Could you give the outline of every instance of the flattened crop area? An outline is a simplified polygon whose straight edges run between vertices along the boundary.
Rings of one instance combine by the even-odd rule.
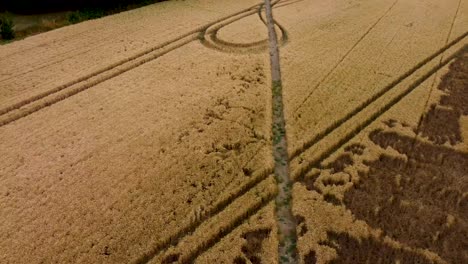
[[[171,1],[52,31],[0,47],[0,253],[1,263],[276,263],[278,244],[274,201],[276,193],[271,147],[271,82],[266,23],[263,2],[254,0],[230,1],[194,0],[190,1]],[[284,106],[293,190],[293,212],[297,220],[298,248],[301,263],[468,263],[468,94],[468,0],[377,0],[342,0],[326,1],[304,0],[273,1],[273,13],[280,46]]]

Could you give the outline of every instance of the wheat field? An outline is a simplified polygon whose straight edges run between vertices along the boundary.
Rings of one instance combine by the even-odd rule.
[[[32,36],[0,47],[0,263],[276,263],[279,257],[274,198],[277,192],[273,171],[271,127],[271,83],[268,38],[263,2],[258,0],[221,1],[209,0],[173,1],[160,3]],[[297,225],[299,262],[307,263],[467,263],[468,256],[468,0],[281,0],[274,2],[273,12],[280,50],[290,172],[294,181],[292,206]]]

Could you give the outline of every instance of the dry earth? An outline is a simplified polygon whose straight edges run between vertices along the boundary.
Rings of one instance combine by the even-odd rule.
[[[192,0],[166,2],[48,32],[0,47],[0,263],[276,263],[278,243],[273,201],[276,193],[271,148],[271,93],[267,34],[263,14],[259,14],[260,0],[227,1]],[[468,263],[468,170],[467,50],[468,0],[282,0],[273,10],[279,35],[285,111],[293,188],[293,210],[297,220],[298,248],[303,263]]]

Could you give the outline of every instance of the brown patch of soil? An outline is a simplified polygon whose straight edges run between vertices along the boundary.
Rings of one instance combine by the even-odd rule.
[[[452,109],[441,108],[433,105],[429,111],[426,115],[421,125],[421,134],[426,137],[431,141],[435,143],[441,145],[447,142],[449,142],[452,146],[462,141],[460,125],[458,121],[460,117],[459,112]]]
[[[162,264],[168,264],[175,263],[179,260],[180,254],[172,254],[170,255],[169,255],[165,258],[163,259]]]
[[[332,173],[342,172],[347,166],[350,166],[354,164],[353,158],[351,157],[353,156],[348,153],[347,153],[340,155],[337,159],[328,166],[325,168],[333,170],[332,171]]]
[[[443,96],[440,101],[441,105],[453,107],[455,111],[456,110],[465,115],[468,115],[468,101],[466,100],[468,93],[468,51],[459,56],[459,58],[450,65],[450,71],[444,76],[440,85],[439,84],[439,89],[447,93],[447,95]]]
[[[329,262],[329,264],[343,264],[348,263],[352,264],[359,263],[419,263],[434,263],[422,255],[413,252],[393,247],[386,244],[381,240],[376,238],[364,238],[359,240],[346,233],[342,233],[328,232],[328,236],[329,240],[320,244],[334,248],[338,254],[337,258]],[[308,263],[305,259],[305,263]],[[397,259],[400,262],[396,262]]]
[[[450,67],[450,72],[444,76],[438,89],[447,93],[441,99],[440,106],[433,105],[423,118],[419,131],[423,137],[427,138],[432,142],[428,142],[394,132],[379,130],[371,132],[369,136],[372,142],[384,149],[391,148],[403,155],[396,156],[384,153],[376,160],[365,162],[369,169],[368,173],[360,173],[360,182],[345,194],[344,202],[357,218],[365,221],[374,228],[382,229],[386,235],[408,246],[431,250],[450,263],[468,263],[468,198],[466,194],[468,187],[468,154],[442,145],[447,142],[454,145],[462,141],[459,119],[463,115],[468,114],[468,58],[465,52]],[[385,255],[384,262],[398,257],[402,263],[428,262],[423,259],[415,259],[414,255],[400,252],[371,240],[365,239],[360,243],[346,234],[330,234],[340,246],[336,248],[339,253],[339,263],[381,263],[379,256]],[[357,254],[356,248],[363,249],[364,254]]]
[[[361,144],[352,144],[346,147],[345,146],[345,151],[358,155],[362,155],[364,152],[365,146]]]
[[[444,107],[442,108],[433,105],[422,121],[420,128],[421,135],[428,138],[436,144],[443,144],[447,142],[453,145],[462,142],[459,120],[462,115],[468,115],[468,54],[466,51],[450,65],[450,71],[443,77],[438,89],[445,92],[440,101],[440,105]]]
[[[305,255],[304,259],[304,263],[307,264],[315,264],[317,261],[316,255],[315,251],[310,251],[309,253]]]
[[[305,179],[304,177],[304,182],[303,182],[307,189],[307,190],[311,191],[314,190],[319,192],[320,193],[322,192],[316,188],[315,188],[314,184],[320,175],[320,173],[315,173],[311,175],[306,175]]]
[[[368,174],[361,174],[360,183],[346,193],[344,201],[347,207],[360,219],[364,220],[373,227],[383,229],[386,234],[395,239],[413,247],[426,248],[435,252],[445,259],[455,263],[468,262],[468,221],[468,200],[464,193],[468,188],[468,155],[448,148],[417,141],[413,144],[415,139],[392,132],[376,131],[370,134],[371,140],[383,148],[391,147],[399,152],[408,156],[408,160],[399,157],[383,154],[375,161],[367,162],[370,169]]]
[[[233,264],[245,264],[247,263],[246,260],[239,256],[238,256],[234,259]]]
[[[262,250],[262,245],[264,240],[270,235],[271,229],[259,229],[257,230],[251,231],[244,234],[243,237],[246,241],[246,242],[241,249],[245,257],[253,264],[260,264],[262,263],[260,254]],[[234,259],[234,263],[246,263],[245,259],[241,257],[237,257]]]
[[[301,237],[305,235],[308,232],[308,228],[305,222],[305,217],[301,215],[296,215],[295,218],[296,218],[297,228],[298,229],[297,232],[299,237]]]

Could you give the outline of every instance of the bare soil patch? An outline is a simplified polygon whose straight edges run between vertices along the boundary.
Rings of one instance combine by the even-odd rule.
[[[320,244],[336,249],[338,257],[327,263],[332,264],[344,264],[367,263],[395,263],[399,260],[399,263],[409,263],[430,264],[434,262],[419,254],[406,250],[392,247],[382,241],[382,239],[376,238],[366,238],[358,239],[346,233],[341,233],[329,232],[328,234],[329,240],[328,240]],[[304,264],[312,264],[316,262],[310,256],[315,253],[310,252],[304,260]]]
[[[372,227],[382,229],[386,235],[412,247],[427,249],[436,253],[450,263],[464,263],[468,261],[468,201],[466,194],[468,187],[468,153],[458,151],[448,146],[440,146],[447,142],[453,145],[461,142],[460,117],[467,114],[465,105],[468,92],[468,52],[464,52],[450,67],[450,71],[443,78],[438,88],[446,93],[441,99],[439,105],[433,105],[424,118],[421,128],[421,135],[429,141],[411,137],[392,131],[373,131],[369,136],[371,141],[383,149],[391,148],[401,155],[382,153],[378,159],[366,162],[369,171],[360,173],[360,182],[345,194],[344,204],[350,209],[357,218],[365,221]],[[354,242],[345,235],[338,235],[339,240],[347,240],[339,244],[345,247]]]

